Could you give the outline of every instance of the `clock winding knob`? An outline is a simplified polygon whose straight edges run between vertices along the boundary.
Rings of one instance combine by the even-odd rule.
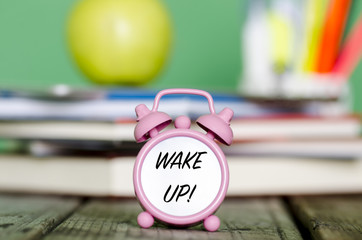
[[[177,117],[174,124],[176,128],[183,129],[189,129],[191,125],[191,119],[186,116],[180,116],[178,117]]]

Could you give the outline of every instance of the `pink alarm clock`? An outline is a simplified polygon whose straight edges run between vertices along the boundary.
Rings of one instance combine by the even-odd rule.
[[[133,178],[135,193],[141,205],[145,211],[139,214],[137,220],[139,225],[143,228],[148,228],[152,226],[155,219],[166,224],[181,227],[191,226],[203,222],[207,231],[216,231],[220,225],[220,219],[213,214],[218,208],[225,197],[229,181],[229,174],[228,165],[224,154],[214,139],[224,144],[231,145],[233,135],[230,124],[234,111],[225,107],[220,113],[216,114],[212,97],[209,93],[201,90],[191,89],[168,89],[159,92],[156,96],[152,110],[150,110],[143,104],[136,106],[137,124],[134,133],[137,142],[142,142],[150,139],[142,148],[137,157],[134,168]],[[173,120],[165,113],[157,111],[161,97],[168,94],[190,94],[204,96],[208,101],[210,114],[199,117],[196,122],[206,133],[190,129],[191,121],[187,116],[180,116],[175,119],[174,129],[165,129]]]

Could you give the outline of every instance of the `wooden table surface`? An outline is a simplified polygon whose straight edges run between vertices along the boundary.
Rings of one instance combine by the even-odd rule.
[[[12,194],[0,194],[0,239],[44,239],[48,240],[79,239],[224,239],[336,239],[362,239],[362,195],[342,196],[315,196],[293,197],[238,198],[226,199],[216,214],[221,220],[220,230],[212,233],[204,231],[201,225],[188,229],[172,229],[156,223],[151,229],[140,229],[135,221],[141,209],[137,202],[133,199],[105,198],[89,198]]]

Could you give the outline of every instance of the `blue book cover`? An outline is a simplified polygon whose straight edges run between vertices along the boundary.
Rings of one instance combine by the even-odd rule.
[[[114,89],[104,89],[74,90],[65,92],[27,92],[0,90],[0,120],[71,120],[94,121],[113,121],[121,119],[136,119],[135,108],[138,104],[144,104],[151,109],[156,95],[159,91],[150,89],[132,88],[118,88]],[[302,113],[308,107],[292,104],[282,106],[275,104],[266,104],[262,102],[257,102],[245,99],[241,95],[210,92],[213,98],[216,112],[220,112],[223,108],[228,107],[234,111],[234,118],[253,117],[260,117],[278,114]],[[158,110],[166,113],[173,117],[184,115],[188,116],[194,120],[200,116],[209,113],[208,101],[203,96],[191,95],[178,94],[174,95],[167,95],[161,98]],[[319,111],[314,108],[314,112]]]

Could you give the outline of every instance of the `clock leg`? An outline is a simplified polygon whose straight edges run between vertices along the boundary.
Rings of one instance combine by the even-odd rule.
[[[204,220],[204,226],[206,230],[212,232],[216,231],[219,227],[220,225],[220,221],[218,217],[214,215],[212,215],[208,217]]]
[[[138,223],[140,227],[144,228],[148,228],[152,226],[154,222],[154,220],[153,216],[149,213],[145,211],[146,212],[142,212],[138,215],[137,220]]]

